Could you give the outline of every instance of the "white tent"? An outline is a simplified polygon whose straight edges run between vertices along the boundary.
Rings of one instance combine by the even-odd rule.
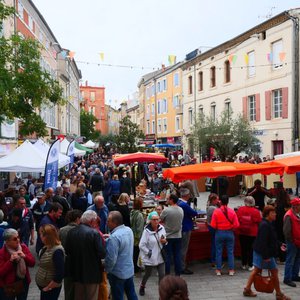
[[[93,141],[89,140],[89,141],[82,145],[83,146],[89,148],[93,148],[97,147],[95,143]]]
[[[32,145],[35,147],[45,155],[47,156],[48,152],[50,148],[50,146],[43,141],[44,140],[39,139]],[[59,168],[61,168],[69,164],[70,162],[70,157],[61,153],[59,153]]]
[[[0,159],[0,171],[7,172],[38,172],[36,173],[44,172],[45,168],[46,156],[39,150],[35,147],[27,140],[16,149],[12,152],[6,156]]]
[[[274,156],[275,160],[285,158],[287,157],[300,156],[300,151],[295,151],[297,152],[283,153],[285,154],[276,155]]]
[[[69,143],[67,139],[63,139],[60,143],[60,151],[62,154],[66,154],[67,152],[68,147],[70,143]],[[80,150],[75,147],[74,150],[75,153],[73,154],[76,156],[81,156],[85,155],[86,151],[82,150]]]

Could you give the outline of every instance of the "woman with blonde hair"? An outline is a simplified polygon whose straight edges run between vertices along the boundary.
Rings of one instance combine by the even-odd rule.
[[[128,205],[130,198],[128,194],[126,193],[122,193],[117,200],[116,209],[118,211],[122,214],[123,220],[124,225],[130,227],[130,211]]]
[[[43,300],[58,300],[62,285],[62,281],[64,276],[64,250],[59,239],[58,233],[56,229],[53,225],[49,224],[45,224],[40,227],[39,231],[42,241],[45,246],[40,250],[39,257],[40,261],[35,280],[41,292],[40,299]]]

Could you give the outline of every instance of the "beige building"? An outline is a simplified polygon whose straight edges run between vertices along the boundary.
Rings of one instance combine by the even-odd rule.
[[[116,135],[119,134],[119,122],[121,119],[121,111],[120,109],[116,109],[109,105],[105,105],[106,107],[108,123],[108,134]]]
[[[242,113],[249,119],[255,130],[256,136],[260,140],[263,156],[269,155],[273,156],[277,154],[298,150],[299,126],[299,32],[298,21],[300,9],[296,9],[284,12],[254,27],[234,38],[206,52],[202,53],[196,50],[188,54],[182,66],[183,72],[182,86],[183,92],[183,124],[185,148],[188,149],[187,140],[195,119],[201,114],[209,115],[216,119],[223,110],[232,109],[234,114]]]

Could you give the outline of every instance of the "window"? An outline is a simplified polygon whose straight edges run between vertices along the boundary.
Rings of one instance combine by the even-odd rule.
[[[93,103],[95,100],[95,92],[90,92],[90,99]]]
[[[158,133],[161,133],[161,128],[162,130],[161,123],[161,119],[159,119],[157,120],[158,124]]]
[[[147,134],[151,133],[150,132],[150,123],[151,122],[147,121]]]
[[[28,18],[28,24],[31,31],[33,31],[33,19],[30,15]]]
[[[158,92],[161,92],[161,83],[159,81],[157,84],[157,88]]]
[[[188,121],[189,125],[192,125],[193,123],[193,111],[191,107],[188,109]]]
[[[152,134],[155,134],[155,122],[153,119],[152,124]]]
[[[85,95],[84,91],[81,91],[81,95],[83,100],[84,100]]]
[[[252,96],[248,96],[248,103],[249,119],[251,121],[255,121],[256,119],[256,106],[255,95],[250,95]]]
[[[230,116],[231,112],[231,103],[230,99],[226,99],[225,102],[225,110],[227,114],[228,118]]]
[[[155,105],[153,102],[151,105],[152,109],[151,110],[152,115],[156,114],[155,113]]]
[[[175,118],[175,131],[178,132],[179,132],[181,128],[180,127],[180,118],[181,117],[177,116]]]
[[[173,97],[173,107],[176,108],[180,106],[180,104],[179,95],[177,95]]]
[[[214,122],[216,119],[216,105],[214,101],[211,105],[211,117]]]
[[[256,72],[255,65],[255,53],[256,52],[252,51],[248,53],[248,77],[252,77],[255,76]]]
[[[161,112],[161,102],[162,101],[158,100],[157,105],[157,113],[160,114]]]
[[[277,42],[272,43],[272,57],[273,69],[276,69],[282,67],[282,63],[280,57],[280,53],[282,52],[283,46],[282,40],[275,41]]]
[[[163,81],[163,89],[161,90],[166,91],[167,89],[167,82],[165,78]]]
[[[151,90],[151,96],[154,96],[155,94],[155,85],[152,85]]]
[[[147,108],[147,113],[149,116],[150,112],[150,105],[148,103]]]
[[[230,77],[231,74],[230,73],[231,69],[230,71],[230,64],[229,60],[226,60],[224,64],[224,73],[225,71],[224,78],[225,80],[224,81],[225,83],[229,83],[231,78]]]
[[[204,116],[204,112],[203,105],[199,105],[198,111],[199,113],[199,117],[203,117]]]
[[[174,84],[175,88],[177,86],[179,86],[179,75],[180,74],[176,73],[174,75]]]
[[[211,87],[215,87],[216,85],[216,70],[215,66],[214,66],[210,68],[210,85]]]
[[[20,18],[23,19],[24,19],[24,8],[21,2],[22,1],[18,1],[18,13]]]
[[[167,111],[167,100],[165,99],[162,100],[161,113],[167,113],[168,109]]]
[[[188,93],[191,94],[193,93],[192,82],[192,76],[189,76],[188,79]]]
[[[163,121],[163,132],[166,133],[167,131],[167,118],[164,118]]]
[[[199,81],[199,85],[198,90],[201,91],[203,90],[203,73],[204,72],[200,71],[198,77]]]
[[[276,90],[275,89],[272,93],[272,98],[273,118],[278,118],[282,117],[282,90],[280,89]]]

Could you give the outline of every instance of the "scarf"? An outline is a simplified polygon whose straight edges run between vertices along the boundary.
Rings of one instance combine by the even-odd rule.
[[[25,278],[26,272],[26,264],[24,258],[19,257],[21,258],[20,259],[17,263],[16,273],[17,277],[21,279]],[[17,250],[16,251],[6,246],[6,249],[10,255],[11,255],[19,251],[22,251],[22,249],[20,245],[19,245]]]

